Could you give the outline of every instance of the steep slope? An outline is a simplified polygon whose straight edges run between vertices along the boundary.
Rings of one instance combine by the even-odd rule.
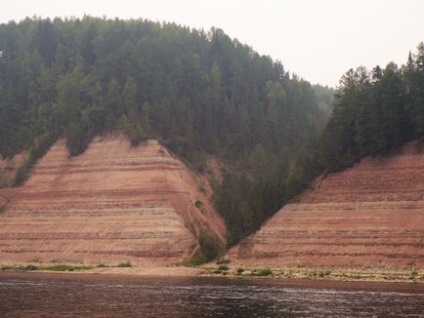
[[[47,262],[117,262],[128,260],[135,262],[176,262],[189,258],[199,251],[199,238],[208,237],[222,245],[225,240],[225,230],[223,222],[210,205],[208,196],[199,190],[201,180],[193,174],[156,141],[151,140],[133,148],[124,137],[115,135],[95,138],[83,155],[70,158],[63,140],[57,142],[39,162],[28,181],[22,187],[2,190],[0,196],[10,198],[5,211],[0,214],[0,258],[2,262],[26,262],[36,260]]]
[[[244,240],[229,252],[231,258],[247,264],[260,263],[272,265],[361,265],[376,266],[380,265],[407,266],[424,266],[424,154],[414,142],[404,147],[400,154],[382,159],[367,159],[350,169],[316,180],[312,188],[301,195],[283,208],[256,233]]]
[[[22,152],[9,159],[7,158],[1,159],[1,155],[0,158],[0,188],[8,187],[12,185],[14,178],[19,167],[24,163],[27,158],[27,156],[26,152]]]

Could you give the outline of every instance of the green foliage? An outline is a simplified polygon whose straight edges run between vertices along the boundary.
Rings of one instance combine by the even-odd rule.
[[[203,233],[202,232],[198,239],[200,247],[201,253],[201,261],[204,263],[211,261],[215,259],[222,253],[222,249],[216,241],[216,240]]]
[[[252,276],[265,277],[272,276],[273,274],[272,270],[268,268],[264,269],[255,270],[252,272]]]
[[[13,270],[14,268],[13,266],[9,265],[3,265],[1,268],[2,271],[6,271]]]
[[[23,267],[22,266],[22,270],[29,271],[35,271],[39,269],[37,266],[30,264],[28,265],[27,265]]]
[[[90,266],[79,266],[64,264],[57,264],[53,265],[41,268],[44,270],[53,271],[75,271],[92,269],[94,267]]]
[[[39,137],[34,140],[27,159],[18,169],[16,173],[13,181],[12,186],[16,187],[22,185],[26,180],[29,176],[31,170],[39,158],[45,154],[51,145],[54,140],[53,135],[46,134]]]
[[[131,267],[133,266],[131,262],[130,261],[126,261],[124,262],[118,263],[116,267],[122,267],[120,268],[127,267]]]
[[[409,278],[410,280],[414,280],[417,279],[418,275],[418,271],[414,268],[411,272]]]
[[[26,162],[21,166],[19,167],[15,175],[13,183],[13,186],[17,187],[18,186],[22,185],[24,182],[29,176],[32,166],[33,165],[28,162]]]
[[[0,25],[0,136],[8,136],[0,139],[0,154],[10,157],[22,150],[33,149],[34,153],[17,174],[14,185],[22,184],[39,157],[60,137],[64,137],[71,156],[82,154],[94,136],[113,130],[121,130],[134,146],[148,138],[155,137],[180,156],[200,173],[205,172],[206,154],[216,154],[231,164],[222,184],[215,187],[214,201],[219,212],[224,216],[229,232],[229,245],[233,244],[256,229],[299,189],[307,181],[293,174],[294,154],[302,150],[310,157],[314,139],[320,132],[328,116],[331,89],[314,86],[286,72],[282,64],[255,52],[250,47],[228,37],[222,30],[213,28],[208,32],[190,29],[171,24],[139,20],[126,21],[86,17],[82,19],[27,19],[18,23],[12,22]],[[208,260],[219,254],[216,248],[204,238],[201,243],[203,257]]]
[[[339,170],[353,164],[365,156],[380,156],[394,151],[406,142],[411,140],[424,138],[424,90],[424,69],[421,64],[424,59],[424,45],[420,44],[416,55],[410,54],[407,65],[400,67],[391,62],[382,70],[378,65],[371,72],[362,67],[349,70],[342,78],[335,94],[334,109],[331,117],[325,128],[319,145],[318,160],[324,169],[331,171]]]
[[[27,264],[29,265],[21,266],[2,266],[2,270],[8,270],[29,271],[36,271],[40,270],[45,271],[76,271],[93,269],[93,266],[83,265],[75,265],[61,264],[57,264],[49,266],[38,266],[31,264]]]
[[[326,118],[330,117],[333,109],[334,97],[335,92],[334,88],[324,87],[320,85],[313,85],[313,89],[315,93],[318,106],[318,107],[324,114]]]

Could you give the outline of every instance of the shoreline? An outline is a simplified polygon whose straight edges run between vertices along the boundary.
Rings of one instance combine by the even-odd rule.
[[[0,280],[59,280],[72,281],[76,280],[80,281],[111,282],[123,282],[131,284],[144,283],[157,283],[157,282],[169,284],[191,284],[204,285],[212,283],[226,285],[231,284],[270,286],[286,288],[317,289],[342,290],[349,292],[363,291],[382,292],[415,293],[424,293],[424,284],[416,282],[403,282],[399,281],[395,282],[379,281],[356,281],[326,280],[274,278],[244,277],[227,276],[223,277],[219,276],[168,276],[140,275],[117,273],[68,272],[36,272],[0,271]]]
[[[328,285],[329,281],[333,285],[349,283],[358,284],[383,284],[417,286],[424,292],[424,269],[406,268],[402,269],[386,267],[346,267],[324,266],[320,267],[304,266],[268,267],[263,265],[253,267],[227,261],[205,264],[198,266],[193,266],[178,264],[169,265],[147,264],[133,264],[127,267],[105,265],[100,267],[83,264],[52,264],[48,263],[6,265],[1,266],[0,279],[6,278],[33,277],[56,277],[72,279],[76,277],[102,277],[106,278],[115,277],[122,279],[144,279],[148,278],[169,279],[233,279],[250,281],[295,282],[299,284]]]

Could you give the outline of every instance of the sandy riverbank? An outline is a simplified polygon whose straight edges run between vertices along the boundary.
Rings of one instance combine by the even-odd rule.
[[[142,277],[179,277],[183,278],[198,277],[207,277],[249,279],[261,279],[305,281],[327,282],[331,281],[340,282],[378,282],[414,284],[419,285],[424,289],[424,269],[410,268],[374,267],[307,267],[303,266],[281,267],[267,267],[262,264],[258,264],[254,267],[250,267],[237,263],[224,262],[212,263],[199,266],[173,265],[147,264],[129,264],[129,266],[111,265],[104,264],[100,265],[68,264],[49,264],[45,263],[8,265],[1,265],[0,277],[26,275],[60,275],[64,277],[78,275],[89,277],[94,276]]]
[[[357,291],[361,290],[374,291],[386,291],[404,293],[424,293],[424,284],[408,282],[355,281],[329,280],[296,279],[260,278],[219,277],[193,276],[188,274],[188,272],[179,272],[187,276],[177,275],[146,275],[148,274],[137,275],[135,271],[117,272],[104,272],[100,273],[90,272],[20,272],[17,271],[9,272],[4,271],[0,273],[0,281],[13,279],[32,280],[67,280],[72,281],[77,280],[103,282],[132,282],[136,283],[141,282],[163,282],[169,280],[175,283],[203,284],[208,283],[233,284],[235,280],[240,283],[265,286],[269,285],[287,288],[301,288],[328,289],[350,291]]]

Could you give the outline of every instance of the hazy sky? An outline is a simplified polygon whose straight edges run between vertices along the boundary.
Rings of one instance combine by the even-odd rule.
[[[227,0],[121,0],[117,1],[101,0],[31,0],[3,0],[0,11],[0,22],[17,21],[29,16],[53,17],[80,17],[84,15],[142,19],[173,22],[190,27],[208,30],[213,26],[223,29],[229,36],[247,44],[260,53],[270,55],[273,59],[282,61],[286,70],[296,73],[310,82],[335,86],[343,73],[352,67],[363,65],[370,68],[378,64],[384,66],[391,61],[401,64],[405,63],[410,50],[414,51],[419,42],[424,41],[424,0]]]

